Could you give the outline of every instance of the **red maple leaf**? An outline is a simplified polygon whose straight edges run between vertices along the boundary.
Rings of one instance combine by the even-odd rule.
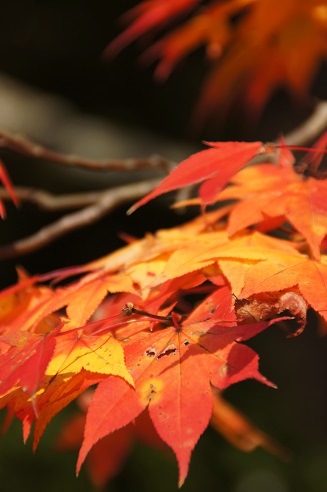
[[[212,148],[197,153],[182,161],[177,168],[173,169],[169,175],[151,192],[131,207],[127,213],[131,213],[141,206],[164,193],[190,185],[205,182],[200,186],[199,194],[204,204],[210,204],[215,198],[217,193],[227,184],[231,177],[251,160],[260,150],[264,150],[261,142],[212,142],[207,144]]]
[[[7,191],[14,204],[15,204],[17,207],[19,202],[13,186],[8,174],[4,165],[0,159],[0,183],[4,183],[3,184]],[[0,199],[0,216],[4,219],[6,215],[6,211],[2,201]]]
[[[52,331],[51,333],[38,335],[30,335],[28,341],[24,340],[24,346],[12,346],[6,353],[2,355],[0,369],[1,374],[0,385],[0,395],[4,395],[7,393],[19,383],[22,388],[30,395],[33,395],[37,388],[39,383],[43,378],[45,371],[54,352],[55,346],[55,339],[56,331]]]
[[[159,437],[148,414],[144,411],[135,421],[98,441],[93,447],[88,455],[86,461],[87,471],[93,485],[97,487],[104,487],[113,477],[119,473],[129,455],[136,440],[161,451],[170,452],[170,450]],[[92,397],[92,391],[87,391],[78,398],[78,406],[82,410],[72,416],[64,425],[60,432],[56,442],[56,449],[60,451],[71,451],[78,450],[83,441],[84,430],[86,418],[86,414]]]
[[[183,13],[201,1],[199,0],[165,0],[165,3],[160,0],[148,0],[138,5],[125,14],[124,18],[127,20],[134,19],[130,27],[128,28],[113,41],[107,48],[104,54],[111,56],[116,54],[131,42],[136,39],[145,32],[151,30],[159,25],[162,25],[178,16],[181,13]]]
[[[148,407],[149,414],[159,435],[175,452],[179,465],[179,483],[182,484],[187,474],[191,453],[199,438],[209,424],[213,406],[212,386],[221,389],[248,378],[254,378],[266,384],[271,385],[258,371],[258,356],[254,351],[239,342],[244,341],[267,328],[273,321],[237,326],[229,288],[225,287],[217,290],[202,302],[185,321],[164,327],[156,325],[151,332],[129,328],[123,328],[116,333],[124,348],[126,364],[135,382],[134,388],[121,378],[109,377],[100,383],[95,391],[87,416],[83,445],[80,451],[77,467],[78,472],[91,447],[100,439],[114,431],[125,426]]]

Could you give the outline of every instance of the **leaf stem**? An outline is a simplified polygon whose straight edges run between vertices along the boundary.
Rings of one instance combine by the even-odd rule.
[[[135,308],[133,304],[129,302],[126,305],[122,310],[123,313],[127,316],[131,316],[132,314],[136,314],[146,316],[150,318],[151,319],[158,320],[171,323],[172,319],[173,312],[172,315],[164,316],[161,316],[150,313],[146,311]]]

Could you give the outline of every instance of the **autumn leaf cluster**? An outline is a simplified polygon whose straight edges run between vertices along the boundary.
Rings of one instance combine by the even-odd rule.
[[[196,119],[203,119],[209,117],[226,112],[235,101],[241,100],[252,117],[258,115],[276,89],[283,88],[289,92],[293,99],[307,99],[314,78],[326,54],[327,6],[322,0],[286,0],[277,3],[272,0],[231,0],[206,2],[202,0],[147,0],[141,2],[122,18],[130,25],[106,48],[106,53],[111,56],[116,54],[128,44],[143,36],[148,40],[150,34],[156,39],[143,54],[141,59],[147,63],[159,60],[155,72],[155,78],[161,81],[166,79],[181,60],[197,49],[204,47],[210,69],[203,86],[196,114]],[[166,26],[172,26],[171,30],[167,32]],[[164,33],[158,37],[158,31]]]
[[[321,163],[327,140],[325,134],[311,151],[298,162],[283,142],[277,146],[241,142],[211,143],[209,148],[186,159],[152,192],[133,206],[133,210],[163,193],[189,185],[200,184],[199,197],[178,205],[200,205],[201,213],[197,218],[181,226],[148,234],[143,239],[132,239],[125,247],[87,265],[33,276],[20,271],[18,283],[0,293],[0,406],[7,409],[6,425],[14,415],[21,420],[25,441],[31,433],[34,424],[33,447],[36,448],[46,427],[55,415],[90,388],[95,389],[85,415],[80,421],[78,442],[82,441],[77,466],[78,472],[85,459],[105,439],[115,447],[115,432],[125,436],[126,446],[134,435],[147,435],[150,426],[156,437],[153,441],[161,441],[173,451],[178,461],[180,485],[185,480],[192,451],[211,420],[227,438],[243,447],[235,428],[229,428],[226,414],[231,415],[219,393],[230,385],[251,378],[267,385],[274,386],[259,370],[259,357],[245,342],[278,321],[293,318],[288,330],[288,336],[299,335],[305,326],[307,310],[312,307],[327,322],[327,266],[326,245],[327,225],[326,184]],[[258,165],[248,165],[255,158],[262,161]]]

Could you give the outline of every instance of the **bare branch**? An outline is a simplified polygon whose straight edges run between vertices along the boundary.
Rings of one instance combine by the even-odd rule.
[[[82,208],[76,212],[68,214],[37,232],[12,244],[0,247],[0,260],[15,257],[32,252],[50,243],[62,235],[98,220],[111,210],[122,203],[137,199],[150,191],[158,184],[160,180],[151,180],[127,185],[112,189],[85,193],[68,194],[57,196],[42,190],[30,188],[17,187],[15,191],[19,199],[32,202],[46,210],[62,210]],[[46,159],[65,166],[79,167],[92,170],[110,170],[127,171],[145,168],[164,168],[167,172],[176,164],[156,154],[146,159],[124,159],[102,160],[87,159],[77,156],[58,153],[38,145],[19,135],[13,135],[6,132],[0,132],[0,147],[5,148],[30,157]],[[325,130],[327,126],[327,102],[323,101],[318,103],[312,115],[299,127],[285,136],[286,143],[290,145],[302,145],[309,143]],[[8,200],[9,196],[6,190],[0,189],[0,198]],[[185,190],[190,193],[192,186]],[[255,157],[251,163],[257,162]]]
[[[96,202],[76,212],[64,216],[53,223],[42,228],[34,234],[17,241],[12,244],[0,247],[0,260],[3,260],[30,253],[52,242],[56,239],[72,231],[88,225],[100,219],[106,214],[121,204],[133,200],[135,200],[148,193],[159,184],[159,180],[150,180],[131,184],[115,188],[108,191]]]
[[[288,145],[304,145],[310,143],[320,135],[327,127],[327,101],[320,101],[316,106],[313,112],[307,120],[297,128],[289,133],[284,137],[285,140]]]
[[[80,208],[90,205],[96,202],[106,195],[114,190],[113,188],[97,191],[88,192],[57,195],[52,194],[44,190],[26,187],[19,187],[14,187],[17,198],[21,201],[30,202],[35,204],[41,209],[49,211],[56,211]],[[7,190],[1,187],[0,188],[0,200],[12,200]]]
[[[142,169],[163,169],[166,173],[177,164],[159,155],[153,155],[147,158],[108,159],[90,159],[81,157],[76,155],[59,153],[46,148],[33,142],[24,136],[3,131],[0,131],[0,148],[8,149],[20,154],[39,159],[44,159],[68,167],[76,167],[96,171],[112,170],[117,171],[132,171]]]

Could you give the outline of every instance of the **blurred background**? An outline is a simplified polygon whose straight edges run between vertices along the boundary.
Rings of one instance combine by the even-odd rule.
[[[278,91],[269,102],[258,121],[250,123],[235,109],[222,120],[212,120],[196,132],[189,124],[207,66],[203,50],[197,50],[184,61],[164,84],[154,83],[152,67],[143,67],[137,60],[141,50],[133,44],[113,60],[102,59],[104,48],[121,32],[120,16],[138,2],[123,0],[119,2],[68,0],[12,0],[1,5],[0,56],[0,127],[23,134],[54,150],[96,158],[145,157],[155,153],[177,162],[202,147],[201,140],[272,140],[296,127],[309,116],[317,100],[326,98],[327,68],[322,65],[313,81],[310,100],[296,106],[283,91]],[[312,319],[309,327],[299,338],[288,340],[276,329],[272,328],[250,342],[261,356],[263,373],[280,387],[277,391],[247,381],[226,391],[226,397],[246,414],[258,426],[290,450],[293,460],[285,463],[261,450],[246,454],[233,448],[212,429],[207,431],[194,452],[189,477],[183,487],[184,491],[261,492],[323,492],[327,490],[326,357],[326,339],[319,336],[316,320]],[[122,232],[141,237],[148,231],[174,226],[192,217],[193,211],[180,215],[169,209],[170,199],[165,197],[148,205],[130,217],[125,214],[128,205],[120,207],[104,218],[84,229],[70,233],[39,251],[0,263],[2,288],[16,281],[16,265],[22,265],[29,273],[39,273],[86,262],[124,245],[118,234]],[[85,472],[76,480],[74,470],[76,454],[60,455],[54,451],[53,444],[60,425],[74,408],[53,420],[36,453],[32,454],[30,443],[23,446],[18,422],[0,440],[0,490],[6,492],[15,490],[82,491],[93,490]],[[164,176],[159,172],[138,172],[131,174],[95,172],[64,168],[46,161],[28,158],[3,149],[0,154],[15,185],[40,187],[57,194],[99,189],[153,176]],[[112,491],[139,490],[158,492],[177,490],[177,466],[164,455],[137,444],[122,471],[107,488]],[[8,204],[8,219],[1,223],[1,243],[6,244],[31,234],[60,217],[59,213],[46,213],[29,203],[17,209]]]

